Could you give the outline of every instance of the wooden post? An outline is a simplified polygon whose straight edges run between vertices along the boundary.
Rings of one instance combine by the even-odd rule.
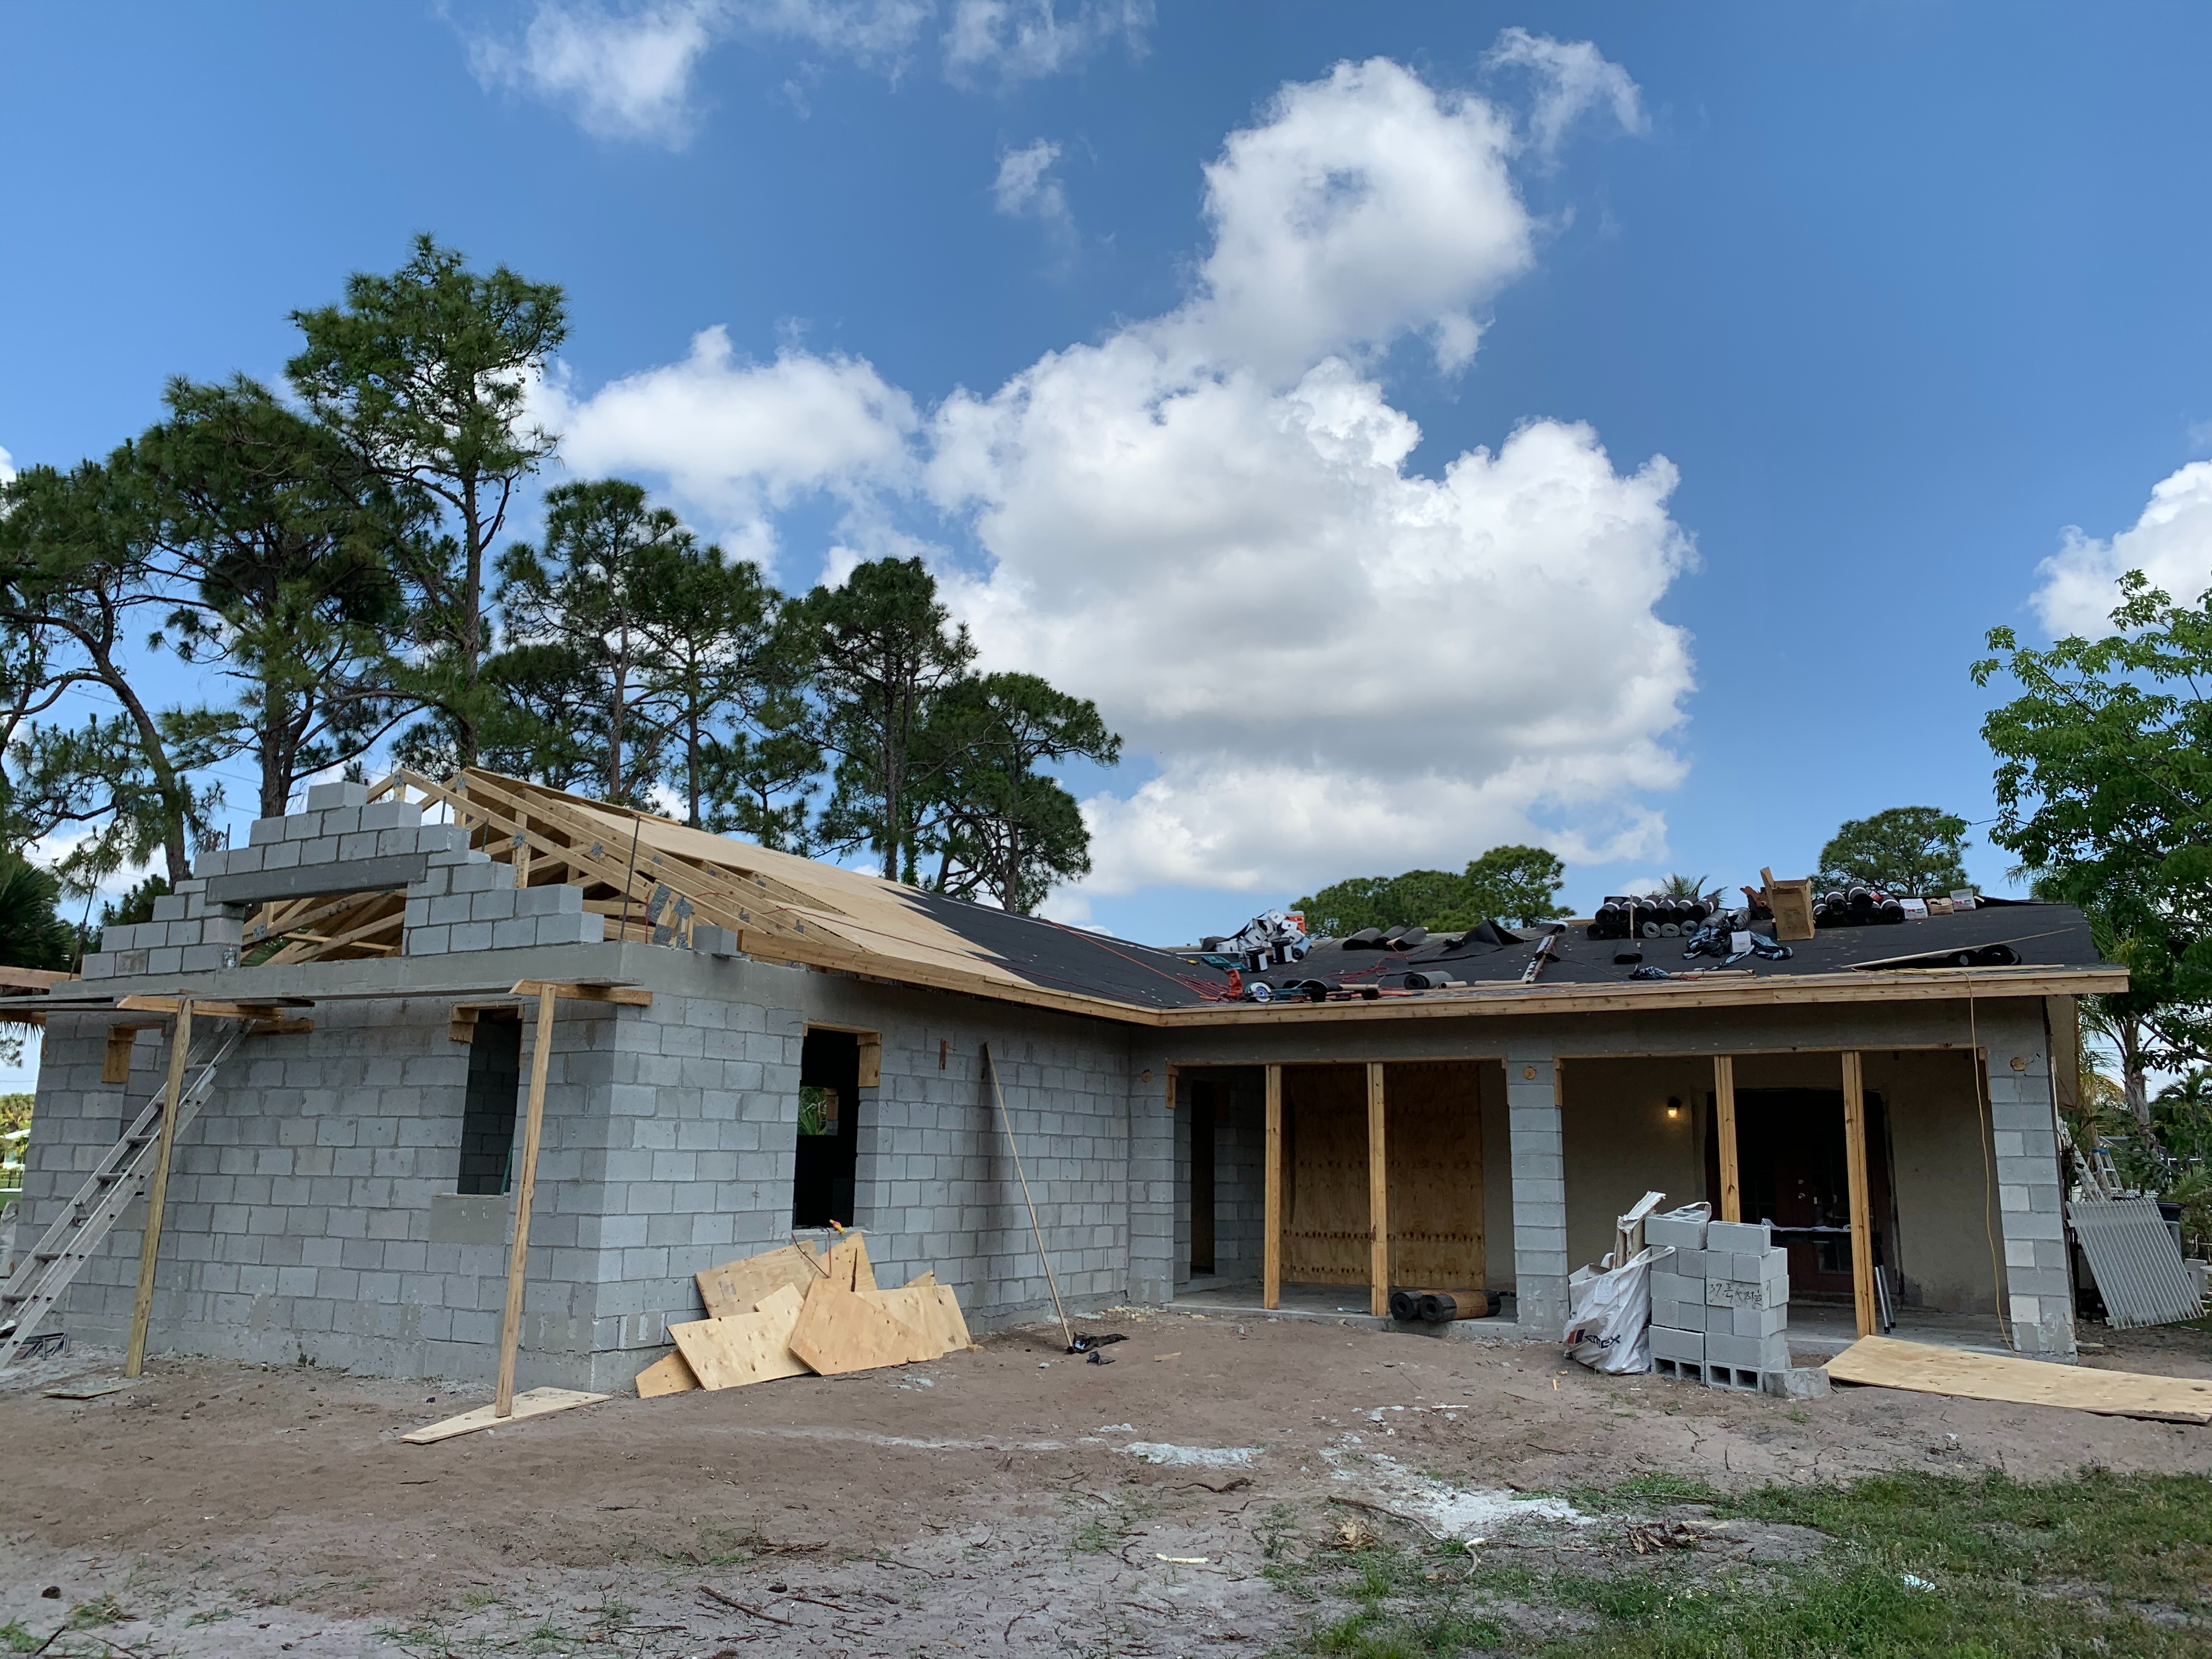
[[[532,867],[533,849],[528,837],[529,817],[527,811],[519,811],[516,816],[517,829],[514,835],[512,860],[514,867],[514,886],[519,890],[528,887]]]
[[[522,1311],[531,1213],[550,1066],[551,1030],[556,1007],[556,988],[549,983],[538,987],[538,1020],[528,1093],[526,1121],[505,1306],[495,1416],[503,1419],[512,1415],[520,1322]]]
[[[142,1375],[170,1164],[173,1157],[191,1032],[192,1003],[187,997],[179,999],[174,1024],[164,1109],[162,1113],[156,1161],[149,1184],[140,1266],[124,1372],[129,1379]]]
[[[1720,1219],[1735,1224],[1742,1220],[1735,1082],[1732,1055],[1715,1055],[1715,1101],[1720,1182]]]
[[[1280,1065],[1268,1065],[1265,1069],[1265,1148],[1263,1246],[1263,1307],[1272,1310],[1280,1306],[1282,1207],[1283,1077]]]
[[[1368,1122],[1370,1230],[1370,1314],[1378,1317],[1388,1314],[1390,1274],[1384,1105],[1384,1067],[1382,1062],[1367,1063]]]
[[[1877,1334],[1876,1301],[1873,1279],[1873,1240],[1861,1054],[1848,1050],[1841,1055],[1854,1302],[1858,1335],[1863,1337]]]

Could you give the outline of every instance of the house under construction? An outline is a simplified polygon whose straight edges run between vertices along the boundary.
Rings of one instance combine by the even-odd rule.
[[[2075,1072],[2075,997],[2124,986],[2069,907],[1999,905],[1887,928],[1839,928],[1723,973],[1635,981],[1608,946],[1487,928],[1345,963],[1332,982],[1376,994],[1248,1000],[1225,958],[1148,948],[941,896],[487,773],[313,788],[305,812],[254,823],[248,846],[206,854],[151,923],[112,929],[81,978],[8,1004],[44,1019],[43,1059],[6,1312],[19,1329],[121,1342],[149,1262],[153,1349],[341,1365],[389,1375],[490,1376],[514,1285],[522,1382],[605,1389],[667,1352],[667,1323],[700,1316],[693,1273],[832,1221],[862,1227],[885,1283],[928,1266],[981,1326],[1032,1313],[1048,1292],[1005,1132],[1018,1149],[1060,1292],[1074,1306],[1169,1302],[1194,1285],[1382,1310],[1393,1285],[1497,1290],[1520,1334],[1559,1337],[1571,1269],[1612,1248],[1615,1218],[1649,1190],[1777,1227],[1795,1300],[1834,1299],[1869,1329],[1877,1304],[2004,1318],[2021,1352],[2070,1359],[2074,1316],[2057,1112]],[[155,1253],[141,1249],[166,1129],[174,1140]],[[2014,966],[1954,965],[2002,944]],[[527,1202],[526,1248],[511,1262],[519,1198]]]

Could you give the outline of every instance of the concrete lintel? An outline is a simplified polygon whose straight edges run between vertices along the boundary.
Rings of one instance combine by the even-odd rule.
[[[421,880],[428,866],[428,854],[415,853],[222,875],[209,878],[207,897],[210,904],[256,904],[291,898],[398,889]]]

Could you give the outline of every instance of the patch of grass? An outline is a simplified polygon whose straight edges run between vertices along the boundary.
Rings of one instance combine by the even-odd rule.
[[[1081,1522],[1073,1531],[1069,1547],[1071,1554],[1088,1554],[1109,1553],[1118,1547],[1121,1534],[1102,1520],[1093,1517]]]
[[[198,1612],[189,1615],[185,1622],[187,1628],[230,1620],[239,1616],[234,1609],[219,1608]]]
[[[34,1653],[40,1645],[40,1638],[36,1637],[18,1620],[11,1620],[0,1626],[0,1643],[4,1643],[7,1651],[13,1653]]]
[[[75,1630],[93,1629],[128,1621],[129,1616],[112,1595],[104,1595],[91,1601],[75,1607],[69,1614],[69,1627]]]
[[[1386,1659],[1510,1650],[1559,1659],[1973,1659],[2114,1655],[2154,1659],[2212,1655],[2212,1480],[2193,1475],[2122,1475],[2093,1469],[2054,1483],[1915,1473],[1874,1477],[1845,1486],[1771,1486],[1731,1498],[1701,1483],[1662,1474],[1569,1496],[1589,1512],[1631,1515],[1688,1502],[1708,1505],[1720,1516],[1816,1528],[1832,1541],[1813,1560],[1751,1567],[1687,1550],[1656,1558],[1620,1553],[1571,1572],[1510,1565],[1425,1540],[1382,1541],[1356,1553],[1318,1549],[1301,1562],[1272,1563],[1268,1575],[1352,1605],[1314,1626],[1295,1652]]]

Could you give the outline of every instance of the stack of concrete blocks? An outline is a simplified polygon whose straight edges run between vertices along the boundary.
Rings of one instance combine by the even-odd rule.
[[[411,957],[532,946],[604,942],[606,918],[583,909],[583,889],[567,883],[517,889],[511,866],[491,862],[484,854],[466,852],[465,839],[460,851],[433,854],[423,878],[408,886],[404,952]]]
[[[152,920],[145,923],[112,925],[102,930],[102,951],[87,955],[82,973],[88,980],[130,974],[165,974],[223,969],[238,967],[245,922],[239,907],[212,905],[208,901],[204,875],[180,883],[175,892],[155,900]]]
[[[1773,1245],[1767,1224],[1710,1221],[1692,1216],[1653,1216],[1645,1222],[1645,1244],[1674,1251],[1656,1260],[1650,1277],[1652,1356],[1660,1374],[1728,1389],[1784,1393],[1784,1379],[1790,1366],[1786,1333],[1789,1285],[1786,1249]]]

